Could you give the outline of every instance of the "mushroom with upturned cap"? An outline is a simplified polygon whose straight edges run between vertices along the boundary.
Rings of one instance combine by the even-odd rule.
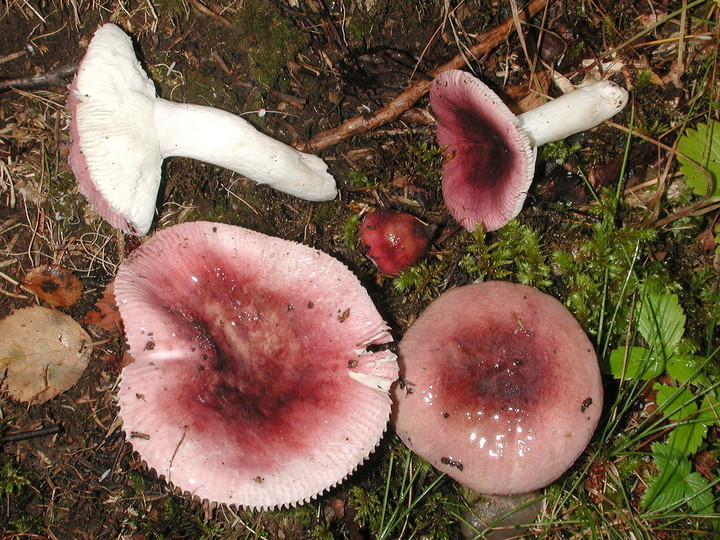
[[[197,159],[235,171],[253,180],[298,197],[315,201],[332,200],[336,195],[335,179],[327,172],[327,165],[317,156],[303,153],[260,132],[242,118],[216,108],[171,102],[157,97],[154,86],[137,60],[130,38],[117,25],[105,24],[96,31],[70,88],[68,103],[71,115],[70,131],[72,139],[70,163],[81,191],[100,215],[115,227],[134,234],[147,234],[152,224],[161,177],[161,164],[166,157],[179,156]]]
[[[628,92],[611,81],[604,81],[580,87],[539,107],[516,117],[490,88],[471,74],[460,70],[447,70],[438,75],[431,85],[430,104],[437,121],[437,141],[444,150],[442,189],[446,206],[457,221],[470,231],[474,231],[479,223],[487,231],[496,230],[518,215],[523,205],[533,178],[537,147],[592,128],[620,112],[628,101]]]
[[[303,504],[341,481],[369,456],[385,431],[391,410],[390,386],[397,377],[396,356],[384,346],[393,339],[361,283],[341,262],[315,249],[234,226],[205,222],[190,222],[159,231],[121,264],[113,286],[133,362],[123,369],[118,395],[120,414],[128,440],[148,465],[178,489],[208,501],[259,509]]]
[[[402,382],[393,389],[395,405],[393,420],[397,433],[410,449],[439,469],[471,489],[484,494],[506,495],[529,492],[547,485],[559,477],[581,454],[592,437],[602,411],[603,393],[598,363],[592,345],[577,321],[559,301],[531,287],[505,282],[492,281],[453,288],[434,300],[410,327],[399,344],[399,362]]]

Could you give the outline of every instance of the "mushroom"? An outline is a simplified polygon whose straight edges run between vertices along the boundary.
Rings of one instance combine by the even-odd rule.
[[[341,262],[315,249],[234,226],[205,222],[190,222],[158,231],[119,266],[114,289],[133,362],[123,369],[118,395],[120,412],[128,440],[148,466],[181,491],[212,502],[261,509],[301,504],[339,483],[370,455],[386,429],[391,407],[390,386],[397,377],[396,358],[385,346],[393,339],[361,283]]]
[[[394,405],[393,420],[396,431],[409,448],[436,467],[471,489],[487,495],[506,495],[530,492],[545,486],[557,479],[581,454],[593,435],[601,414],[603,398],[601,378],[593,347],[577,321],[559,301],[531,287],[507,282],[490,281],[453,288],[435,299],[406,332],[399,345],[400,383],[393,390]]]
[[[327,171],[327,165],[317,156],[302,153],[260,132],[245,120],[228,112],[209,107],[171,102],[157,97],[154,86],[136,58],[130,37],[117,26],[106,23],[96,31],[70,88],[68,104],[71,115],[71,136],[70,163],[81,191],[101,216],[112,225],[129,233],[146,234],[152,223],[161,176],[161,164],[166,157],[179,156],[197,159],[235,171],[257,182],[264,183],[278,190],[312,201],[332,200],[336,195],[335,180]]]
[[[474,231],[479,224],[487,231],[496,230],[520,213],[533,177],[537,147],[594,127],[621,111],[628,101],[628,92],[611,81],[604,81],[582,86],[537,108],[516,117],[489,87],[469,73],[458,70],[447,70],[438,75],[431,85],[430,103],[437,120],[437,139],[440,146],[445,147],[444,155],[442,189],[446,206],[455,219],[468,230]]]
[[[368,248],[367,255],[382,273],[392,276],[397,275],[424,257],[430,244],[430,232],[429,227],[414,216],[408,213],[389,210],[376,210],[366,215],[363,219],[360,229],[361,243]]]

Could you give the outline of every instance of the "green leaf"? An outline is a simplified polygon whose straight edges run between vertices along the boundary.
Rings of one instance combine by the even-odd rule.
[[[700,410],[698,414],[698,418],[707,425],[712,425],[720,422],[720,399],[707,393],[704,397]]]
[[[686,423],[682,423],[676,426],[670,434],[667,440],[667,444],[677,449],[685,455],[695,454],[701,445],[707,433],[707,425],[697,419],[695,419]]]
[[[667,445],[685,455],[694,454],[702,444],[707,434],[708,425],[714,423],[715,418],[710,416],[711,409],[708,404],[706,412],[698,412],[697,397],[687,388],[679,388],[662,384],[654,384],[653,389],[657,391],[655,400],[659,411],[669,418],[677,423],[667,439]]]
[[[654,443],[651,446],[653,453],[653,460],[660,473],[648,479],[648,487],[643,496],[641,502],[642,506],[648,509],[657,511],[680,504],[688,495],[689,487],[685,479],[691,472],[691,462],[676,449],[666,444]]]
[[[709,384],[707,377],[700,371],[706,361],[702,357],[691,355],[673,355],[667,362],[665,367],[668,374],[674,379],[680,383],[687,384]]]
[[[646,380],[659,376],[665,370],[665,362],[646,348],[633,346],[628,348],[624,347],[617,348],[611,351],[609,361],[611,374],[616,378],[632,379],[639,378]]]
[[[646,294],[642,296],[638,324],[639,331],[655,354],[662,356],[665,360],[669,359],[676,350],[678,345],[684,334],[686,318],[680,305],[676,294]]]
[[[660,473],[677,471],[682,475],[686,475],[690,473],[691,469],[690,463],[682,454],[679,450],[664,443],[655,442],[651,444],[653,462],[654,462]]]
[[[720,188],[718,184],[720,177],[720,122],[712,120],[707,124],[698,124],[695,129],[688,129],[678,142],[678,160],[681,165],[681,171],[690,187],[700,196],[716,197],[720,195]],[[696,163],[708,171],[713,184],[708,187],[708,178],[703,170],[696,165]]]
[[[650,510],[659,510],[677,504],[684,498],[685,488],[683,481],[683,476],[672,473],[661,474],[650,479],[648,487],[643,496],[641,502],[642,506]]]
[[[691,496],[687,503],[695,513],[707,515],[715,515],[715,510],[713,504],[713,494],[707,479],[697,472],[693,472],[686,476],[685,481],[687,488],[687,496]]]
[[[697,412],[697,406],[694,394],[687,388],[679,388],[663,384],[655,383],[652,388],[657,391],[655,400],[659,410],[666,416],[672,420],[680,420],[685,419]]]

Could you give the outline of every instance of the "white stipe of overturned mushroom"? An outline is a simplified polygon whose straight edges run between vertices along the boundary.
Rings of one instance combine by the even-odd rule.
[[[105,24],[96,31],[71,86],[68,103],[71,114],[71,137],[70,163],[81,190],[101,216],[113,225],[129,233],[144,234],[149,231],[154,215],[163,159],[174,156],[190,157],[230,169],[251,179],[292,195],[313,201],[332,200],[337,193],[334,179],[321,158],[303,153],[260,132],[239,116],[211,107],[174,103],[157,97],[154,86],[137,60],[130,37],[114,24]]]
[[[621,111],[628,102],[628,92],[613,82],[608,80],[594,83],[580,87],[530,111],[523,113],[517,117],[518,126],[536,147],[551,142],[560,140],[574,134],[593,128]]]

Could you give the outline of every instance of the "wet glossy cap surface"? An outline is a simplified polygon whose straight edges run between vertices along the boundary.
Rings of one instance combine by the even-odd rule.
[[[381,272],[392,276],[397,275],[416,263],[425,256],[430,245],[429,228],[413,215],[403,212],[387,210],[377,210],[365,215],[360,227],[360,237],[362,244],[368,248],[367,254]]]
[[[394,389],[395,408],[393,418],[397,433],[412,450],[436,467],[475,491],[488,494],[524,493],[547,485],[560,476],[581,454],[593,434],[601,413],[603,396],[600,374],[592,345],[575,319],[559,301],[530,287],[504,282],[486,282],[451,289],[436,299],[408,330],[399,345],[399,360],[403,384]]]
[[[210,501],[256,508],[268,508],[305,502],[344,479],[372,452],[384,432],[390,411],[389,384],[398,377],[395,355],[385,349],[370,353],[366,347],[392,341],[385,325],[361,284],[343,264],[316,249],[231,226],[205,222],[181,224],[158,232],[120,266],[114,287],[131,353],[135,361],[123,370],[119,394],[120,413],[129,442],[151,468],[182,491]]]

